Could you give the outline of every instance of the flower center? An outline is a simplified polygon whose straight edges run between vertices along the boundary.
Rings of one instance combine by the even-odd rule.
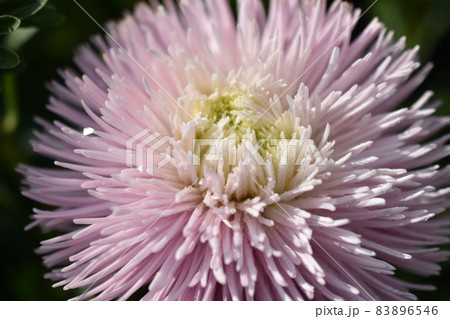
[[[194,138],[191,147],[194,165],[202,188],[207,194],[212,194],[223,203],[228,201],[241,202],[245,200],[270,196],[269,191],[263,189],[272,184],[270,192],[280,194],[295,187],[301,178],[298,174],[302,165],[313,165],[321,156],[315,143],[311,138],[311,128],[300,125],[300,120],[289,107],[283,111],[271,121],[261,116],[270,106],[267,99],[257,93],[235,89],[216,90],[208,96],[200,94],[195,95],[191,100],[191,113],[197,123],[192,126],[196,134],[185,134]],[[186,141],[184,145],[190,143]]]
[[[252,122],[248,113],[252,111],[248,104],[253,103],[251,94],[244,91],[227,89],[229,90],[217,91],[208,96],[201,96],[196,99],[191,112],[195,115],[200,116],[203,120],[204,124],[199,126],[197,138],[211,139],[218,138],[234,137],[240,140],[243,135],[247,134],[248,129],[252,129]]]

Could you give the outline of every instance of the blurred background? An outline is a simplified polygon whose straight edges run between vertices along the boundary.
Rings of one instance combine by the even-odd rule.
[[[19,162],[41,166],[50,166],[51,162],[34,154],[28,142],[37,126],[34,122],[36,115],[51,119],[55,116],[45,109],[49,94],[44,85],[54,78],[58,79],[57,68],[73,67],[72,59],[74,50],[79,44],[88,42],[91,35],[101,33],[100,28],[71,0],[48,0],[44,7],[45,0],[0,0],[0,98],[0,284],[0,300],[65,300],[76,295],[76,291],[68,292],[58,288],[51,288],[52,282],[43,278],[46,270],[41,261],[41,257],[33,253],[40,241],[49,238],[50,234],[44,234],[38,229],[24,231],[24,227],[29,223],[34,203],[21,195],[21,176],[14,171]],[[421,62],[432,61],[435,67],[425,82],[406,104],[411,102],[427,89],[435,90],[435,98],[444,101],[438,113],[450,115],[450,0],[378,0],[360,20],[356,32],[360,31],[376,15],[391,29],[395,30],[396,38],[406,34],[408,47],[420,44]],[[106,21],[119,19],[125,10],[132,10],[137,0],[77,0],[102,26]],[[441,264],[443,269],[440,277],[422,278],[403,275],[407,280],[434,284],[438,290],[431,292],[415,292],[421,300],[450,300],[450,262]],[[372,5],[375,0],[352,0],[353,4],[364,11]],[[16,19],[6,15],[14,13]]]

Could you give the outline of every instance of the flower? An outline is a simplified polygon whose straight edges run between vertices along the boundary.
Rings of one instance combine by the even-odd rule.
[[[405,39],[395,40],[376,18],[353,40],[352,31],[361,14],[346,2],[334,1],[328,9],[324,1],[271,1],[267,15],[260,0],[238,1],[237,22],[226,0],[182,1],[177,5],[169,0],[163,5],[140,4],[120,22],[108,25],[108,37],[94,37],[95,49],[83,45],[74,59],[81,73],[69,69],[60,73],[65,83],[52,82],[49,108],[63,120],[50,123],[40,118],[44,133],[35,133],[34,150],[55,160],[55,169],[21,166],[28,188],[25,195],[41,203],[58,207],[54,210],[35,210],[33,225],[62,234],[43,242],[39,250],[51,272],[48,276],[66,289],[83,288],[80,299],[127,299],[131,296],[149,300],[366,300],[415,299],[409,289],[431,289],[429,285],[418,285],[395,278],[397,268],[421,275],[438,275],[440,262],[450,255],[437,247],[448,240],[450,219],[436,216],[450,206],[447,187],[450,169],[433,164],[449,155],[448,136],[436,137],[437,132],[449,123],[449,119],[432,115],[439,103],[429,102],[432,93],[427,91],[411,106],[403,102],[424,79],[431,65],[419,68],[417,48],[405,49]]]

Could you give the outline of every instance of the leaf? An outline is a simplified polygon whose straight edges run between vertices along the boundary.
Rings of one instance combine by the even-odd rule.
[[[11,33],[12,32],[18,28],[21,22],[20,19],[19,19],[14,16],[7,15],[4,15],[0,16],[0,35],[3,34]]]
[[[19,64],[20,60],[19,56],[17,54],[6,47],[2,46],[0,46],[0,69],[7,69],[12,68]]]
[[[23,21],[23,26],[28,26],[45,27],[49,27],[59,25],[65,21],[65,15],[56,10],[53,6],[47,5],[34,15]]]
[[[19,51],[24,44],[28,41],[38,32],[38,28],[34,27],[28,27],[24,28],[20,28],[18,29],[14,32],[7,35],[6,36],[3,42],[3,45],[9,48],[14,51]]]
[[[36,0],[31,3],[22,7],[11,12],[12,14],[22,20],[30,17],[36,13],[44,7],[47,2],[47,0]]]

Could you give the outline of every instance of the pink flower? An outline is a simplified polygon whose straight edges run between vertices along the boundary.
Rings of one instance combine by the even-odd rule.
[[[392,35],[375,19],[353,41],[350,36],[361,12],[337,0],[327,10],[325,1],[271,1],[267,15],[260,0],[239,1],[236,22],[226,0],[181,1],[179,7],[169,0],[164,6],[140,4],[132,15],[108,26],[109,37],[94,37],[95,50],[87,46],[80,47],[75,59],[80,71],[61,71],[64,85],[52,82],[49,106],[63,121],[39,121],[44,130],[33,142],[34,150],[55,160],[55,169],[21,166],[28,188],[25,195],[56,210],[35,210],[33,226],[61,231],[63,235],[44,241],[39,250],[51,272],[48,276],[66,289],[83,288],[80,299],[126,299],[133,295],[146,300],[331,300],[415,299],[409,289],[431,289],[395,278],[396,268],[420,275],[437,275],[440,269],[437,264],[450,254],[437,248],[448,241],[450,219],[436,216],[449,206],[449,167],[440,168],[435,162],[449,155],[448,136],[433,138],[450,120],[432,115],[439,103],[429,102],[432,93],[427,91],[413,106],[402,102],[424,79],[431,66],[419,67],[416,48],[405,50],[405,38],[394,43]]]

